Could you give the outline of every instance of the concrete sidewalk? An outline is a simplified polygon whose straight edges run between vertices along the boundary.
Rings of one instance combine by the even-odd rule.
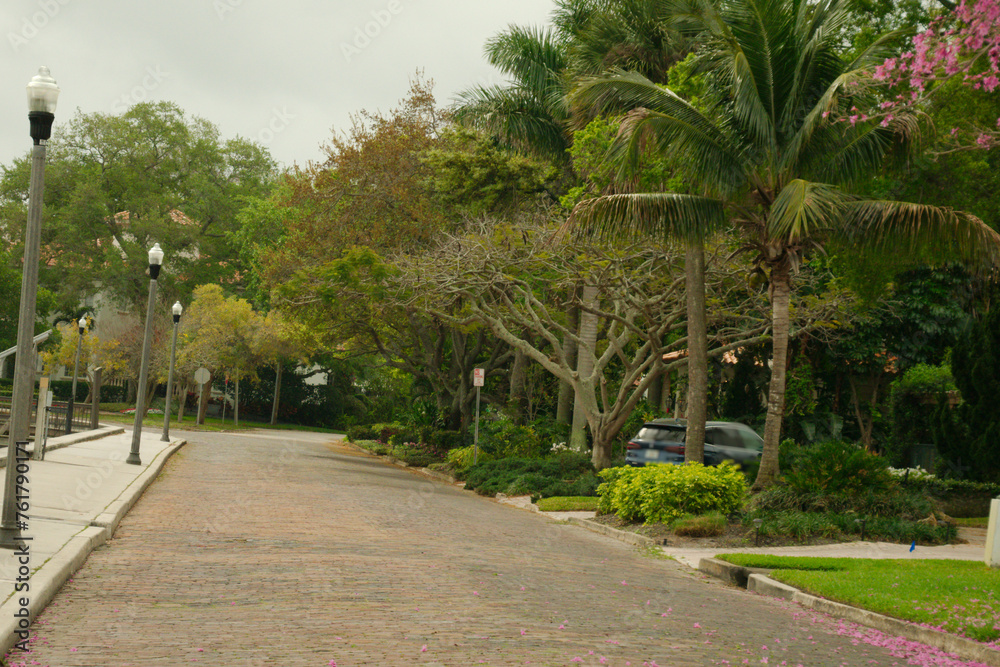
[[[21,530],[29,553],[11,549],[0,549],[0,589],[3,593],[0,609],[0,656],[20,641],[18,617],[35,618],[86,559],[92,550],[110,538],[121,520],[155,478],[171,454],[186,443],[181,438],[162,443],[160,430],[143,431],[140,442],[141,466],[124,463],[131,447],[132,433],[119,427],[103,427],[102,429],[49,439],[44,461],[27,461],[27,527]],[[6,459],[6,447],[0,449]]]

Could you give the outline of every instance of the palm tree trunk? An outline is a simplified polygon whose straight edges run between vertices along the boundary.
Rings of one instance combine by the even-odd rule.
[[[689,239],[686,245],[686,298],[688,341],[688,376],[687,429],[685,447],[685,462],[703,462],[704,452],[705,424],[707,415],[708,371],[707,350],[707,328],[705,306],[705,266],[703,240]]]
[[[595,363],[595,355],[598,321],[597,316],[589,312],[583,311],[580,318],[580,331],[579,336],[581,343],[577,352],[577,372],[580,382],[592,382],[592,376]],[[583,407],[581,397],[577,394],[575,402],[572,427],[570,439],[570,447],[578,451],[585,451],[587,447],[586,426],[588,422],[586,412]],[[597,299],[597,286],[588,283],[583,289],[582,300],[585,305],[593,306]]]
[[[779,474],[779,447],[784,407],[790,322],[789,318],[790,280],[789,267],[785,264],[780,264],[771,271],[772,309],[772,327],[773,343],[771,377],[769,388],[766,419],[763,438],[764,442],[760,467],[751,491],[756,492],[762,490],[774,482]]]
[[[276,369],[275,389],[270,424],[272,425],[276,425],[277,417],[279,408],[281,384],[283,369],[283,364],[278,363]]]

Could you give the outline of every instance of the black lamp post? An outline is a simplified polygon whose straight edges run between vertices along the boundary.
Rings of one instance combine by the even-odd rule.
[[[171,411],[172,386],[175,362],[178,326],[183,309],[179,301],[172,306],[173,324],[173,328],[171,350],[170,363],[168,373],[168,378],[163,431],[160,441],[169,442],[169,426]]]
[[[75,356],[71,395],[68,400],[65,432],[68,436],[72,431],[72,421],[74,413],[75,402],[75,398],[77,387],[78,369],[80,357],[82,340],[87,324],[86,318],[82,316],[78,322],[79,333]]]
[[[137,402],[130,453],[125,461],[130,464],[141,465],[141,460],[139,453],[142,422],[146,398],[146,389],[156,294],[157,288],[157,282],[164,254],[158,243],[154,243],[148,254],[150,280],[143,347],[137,391]]]
[[[47,141],[50,137],[59,90],[47,67],[42,66],[27,86],[30,132],[33,142],[28,209],[23,266],[14,381],[10,420],[2,514],[0,525],[0,548],[17,548],[22,542],[16,516],[15,498],[16,464],[16,442],[27,442],[36,368],[33,347],[40,253],[42,202],[44,187],[44,170]]]

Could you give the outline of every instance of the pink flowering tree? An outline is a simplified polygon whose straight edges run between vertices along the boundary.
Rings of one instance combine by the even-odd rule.
[[[902,114],[922,113],[935,93],[950,83],[966,86],[972,90],[992,93],[1000,89],[1000,0],[962,0],[955,9],[934,19],[927,28],[912,38],[911,48],[897,57],[886,59],[873,73],[874,81],[890,90],[877,109],[864,113],[855,109],[842,121],[853,123],[874,118],[887,127]],[[948,142],[955,148],[990,148],[1000,143],[1000,117],[985,125],[969,122],[946,128]]]

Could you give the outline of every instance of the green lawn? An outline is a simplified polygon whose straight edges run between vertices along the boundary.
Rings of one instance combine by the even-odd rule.
[[[599,498],[586,496],[553,496],[555,497],[542,498],[538,500],[537,505],[539,510],[548,512],[553,511],[596,511]]]
[[[717,558],[740,565],[751,567],[777,568],[769,575],[774,579],[819,596],[893,617],[936,628],[984,642],[1000,641],[1000,569],[988,568],[983,562],[948,560],[897,560],[791,557],[748,554],[722,554]]]
[[[170,422],[170,428],[174,429],[198,431],[239,431],[255,429],[265,429],[288,430],[331,433],[343,433],[343,430],[328,429],[292,424],[284,424],[280,423],[273,426],[269,424],[241,419],[239,426],[235,426],[232,414],[227,412],[225,421],[217,417],[206,417],[204,424],[198,426],[195,422],[195,413],[186,411],[183,421],[178,422],[175,409]],[[135,406],[129,406],[114,404],[101,404],[100,421],[104,423],[112,423],[132,426],[134,422],[134,414],[123,414],[118,410]],[[163,421],[163,414],[148,413],[144,419],[143,425],[147,427],[158,425],[162,427]]]
[[[954,518],[953,520],[956,525],[971,527],[982,527],[984,528],[988,526],[989,517],[979,517],[977,518]]]

